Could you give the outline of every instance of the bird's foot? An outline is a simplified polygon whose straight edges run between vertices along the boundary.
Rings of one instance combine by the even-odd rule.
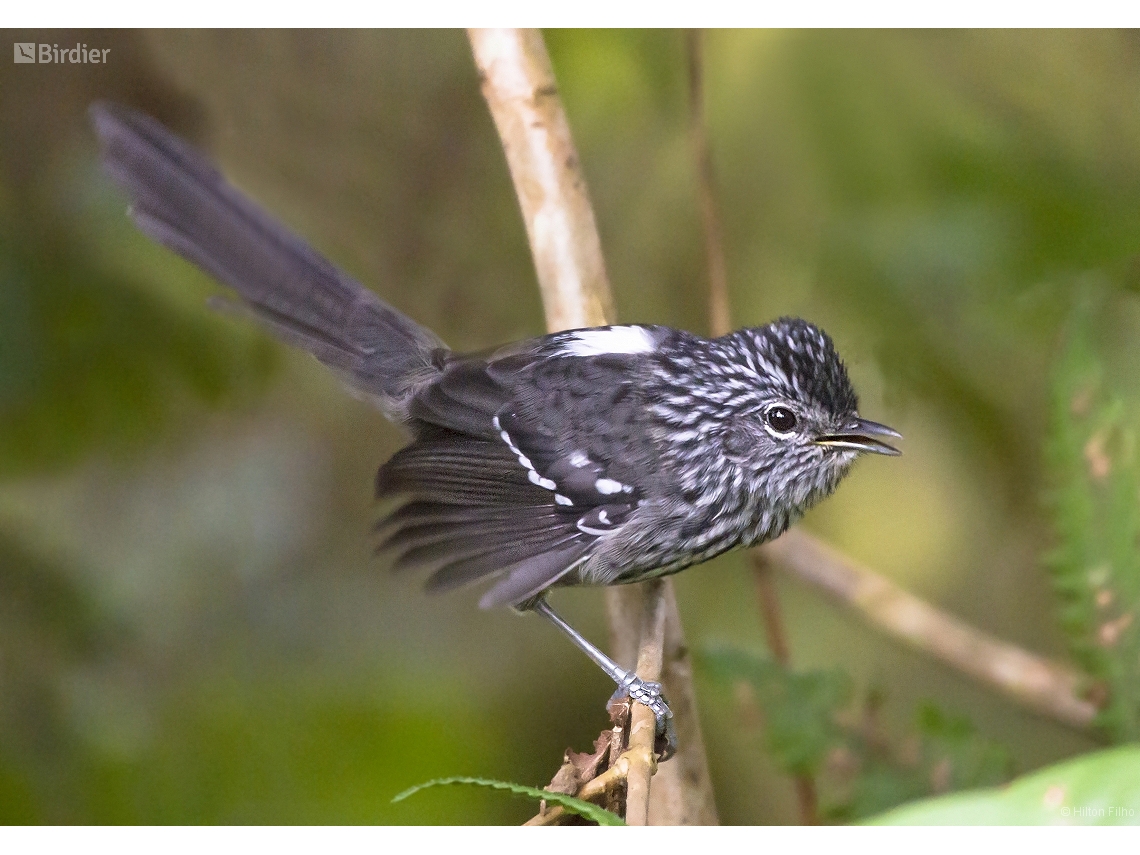
[[[643,704],[654,713],[656,724],[656,734],[655,749],[661,762],[670,759],[677,751],[677,739],[672,713],[662,693],[662,685],[657,682],[643,680],[631,672],[620,682],[610,701],[628,698],[633,701]]]

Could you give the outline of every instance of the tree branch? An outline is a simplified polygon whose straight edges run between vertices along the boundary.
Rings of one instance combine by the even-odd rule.
[[[537,29],[473,29],[468,32],[485,97],[501,139],[522,213],[535,265],[549,331],[604,325],[613,321],[613,303],[593,211],[543,38]]]
[[[629,745],[626,755],[630,760],[627,776],[627,789],[625,818],[628,825],[645,825],[649,824],[650,779],[657,770],[654,749],[656,738],[656,721],[654,713],[643,704],[635,704],[632,711]],[[639,634],[642,640],[635,672],[644,680],[660,682],[664,655],[664,643],[666,616],[666,600],[664,596],[664,583],[658,579],[642,584],[643,607],[639,623]]]
[[[473,29],[468,32],[483,91],[501,138],[534,257],[549,331],[612,323],[614,311],[593,212],[541,32],[534,30],[512,29],[488,30]],[[677,757],[663,766],[684,765],[686,776],[673,774],[660,777],[652,788],[649,810],[659,822],[716,821],[715,810],[682,810],[687,805],[711,805],[711,789],[703,747],[696,724],[691,675],[670,582],[655,586],[655,610],[664,609],[666,618],[653,624],[663,634],[648,638],[640,635],[642,586],[607,589],[606,599],[616,659],[627,667],[655,649],[679,651],[677,662],[666,668],[663,683],[673,706],[679,736],[691,735],[680,744]],[[651,806],[660,803],[674,806],[654,813]],[[648,711],[636,703],[634,710]]]
[[[1097,714],[1097,707],[1080,695],[1088,680],[1078,672],[989,635],[940,610],[798,529],[792,529],[774,542],[758,548],[768,560],[824,590],[872,624],[1026,706],[1075,727],[1088,728]]]
[[[692,685],[693,665],[684,637],[672,582],[665,578],[662,585],[666,608],[665,641],[661,682],[673,713],[679,747],[676,757],[659,766],[654,780],[649,809],[649,824],[654,825],[715,825],[719,822]]]

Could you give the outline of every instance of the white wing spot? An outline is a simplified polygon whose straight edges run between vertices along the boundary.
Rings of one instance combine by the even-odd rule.
[[[561,494],[556,493],[554,497],[556,504],[563,506],[572,506],[573,504],[571,499]]]
[[[502,439],[516,456],[520,464],[528,470],[528,480],[532,483],[548,490],[554,490],[558,487],[555,482],[540,475],[536,470],[531,461],[514,443],[507,431],[502,429],[497,414],[492,421],[493,425]]]
[[[572,452],[569,458],[569,461],[572,466],[576,468],[582,468],[587,466],[590,462],[588,457],[584,452],[575,450],[577,451]]]
[[[607,478],[600,478],[595,481],[595,489],[604,495],[611,495],[620,492],[624,490],[628,491],[625,485],[615,480]]]
[[[590,356],[608,354],[633,354],[653,352],[657,347],[652,333],[644,327],[633,325],[580,330],[566,335],[557,352],[562,356]]]
[[[582,532],[594,536],[602,536],[611,532],[609,530],[604,530],[592,528],[586,525],[580,520],[579,520],[576,527]]]
[[[608,513],[604,510],[600,510],[598,514],[598,518],[601,523],[605,524],[609,524]]]
[[[534,469],[530,469],[528,473],[528,480],[532,483],[548,490],[556,490],[557,486],[555,482],[542,476],[536,471]]]

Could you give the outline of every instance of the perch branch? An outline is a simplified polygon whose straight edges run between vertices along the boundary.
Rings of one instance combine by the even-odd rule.
[[[664,659],[661,681],[674,716],[679,748],[675,757],[659,766],[652,788],[649,810],[650,825],[715,825],[719,823],[692,686],[692,661],[685,643],[673,586],[670,580],[664,579],[662,585],[666,608]]]
[[[1097,714],[1097,707],[1080,695],[1086,679],[1076,671],[998,639],[938,609],[796,528],[759,549],[768,560],[826,591],[874,625],[1028,707],[1075,727],[1088,728]]]
[[[647,825],[649,821],[650,779],[656,771],[654,748],[656,736],[656,721],[653,711],[641,704],[635,704],[632,711],[628,750],[625,756],[630,758],[627,775],[626,822],[630,825]],[[664,656],[664,642],[667,605],[661,580],[653,580],[642,584],[643,607],[639,622],[639,634],[642,640],[635,672],[643,679],[649,681],[660,681]]]
[[[523,29],[473,29],[468,32],[482,88],[504,148],[532,250],[549,331],[600,325],[613,321],[613,305],[593,212],[541,32]],[[670,582],[657,587],[655,596],[667,605],[669,615],[660,625],[671,637],[650,639],[639,637],[641,585],[606,590],[606,599],[616,660],[627,665],[639,658],[642,647],[678,650],[677,665],[666,669],[663,682],[673,706],[679,738],[689,733],[671,764],[683,765],[688,774],[663,776],[652,788],[651,808],[658,803],[684,806],[711,802],[711,789],[703,747],[697,728],[690,670]],[[655,822],[710,821],[708,811],[654,812]],[[678,709],[691,713],[683,718]]]

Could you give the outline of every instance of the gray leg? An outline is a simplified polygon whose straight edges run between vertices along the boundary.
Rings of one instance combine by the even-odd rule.
[[[676,752],[676,735],[673,723],[673,715],[661,693],[661,683],[642,680],[632,671],[625,670],[575,630],[550,608],[544,597],[539,597],[529,608],[545,618],[564,633],[573,643],[596,663],[619,686],[613,695],[614,699],[627,697],[648,707],[655,715],[657,736],[664,739],[664,747],[660,754],[663,762]]]

